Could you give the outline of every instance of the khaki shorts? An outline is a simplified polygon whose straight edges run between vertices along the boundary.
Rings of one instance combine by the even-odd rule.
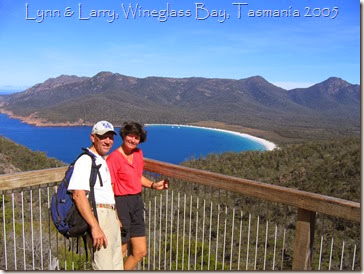
[[[103,208],[97,208],[98,219],[100,226],[104,233],[108,241],[108,245],[106,249],[102,247],[99,251],[95,251],[93,254],[93,259],[92,266],[94,270],[123,270],[123,260],[121,243],[120,228],[115,209]]]

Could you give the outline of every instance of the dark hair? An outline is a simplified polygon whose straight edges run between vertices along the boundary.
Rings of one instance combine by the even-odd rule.
[[[125,137],[130,134],[134,134],[139,136],[140,138],[140,143],[142,143],[146,141],[147,133],[143,126],[140,124],[136,122],[124,122],[121,129],[120,129],[119,133],[122,139],[124,140]]]

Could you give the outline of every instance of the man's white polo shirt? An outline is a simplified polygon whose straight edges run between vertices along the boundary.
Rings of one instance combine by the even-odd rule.
[[[114,194],[112,189],[111,180],[110,174],[105,159],[101,156],[96,154],[89,150],[93,154],[96,156],[96,165],[101,164],[100,170],[103,186],[100,185],[100,181],[98,175],[94,189],[95,196],[95,200],[97,204],[115,204]],[[90,191],[89,178],[90,178],[92,161],[91,157],[87,155],[83,155],[76,161],[71,179],[69,185],[68,190],[83,190]]]

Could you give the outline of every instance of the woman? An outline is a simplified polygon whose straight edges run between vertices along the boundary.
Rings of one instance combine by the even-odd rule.
[[[112,180],[118,215],[122,225],[122,250],[125,257],[127,253],[127,244],[130,240],[131,248],[131,253],[124,262],[124,270],[133,270],[137,264],[147,253],[147,246],[145,232],[145,226],[143,212],[144,206],[141,194],[142,186],[159,190],[165,189],[165,181],[153,182],[149,180],[142,175],[144,166],[143,153],[137,146],[146,140],[146,132],[140,124],[135,122],[125,122],[120,130],[120,135],[122,139],[122,145],[111,153],[107,159],[107,163],[109,168]]]

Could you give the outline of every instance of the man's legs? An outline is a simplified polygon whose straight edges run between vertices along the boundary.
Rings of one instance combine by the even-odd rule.
[[[123,270],[123,258],[121,248],[121,241],[120,228],[115,211],[111,209],[101,208],[97,208],[98,217],[100,226],[108,240],[108,245],[106,249],[102,247],[99,251],[94,251],[93,269],[98,270]]]

